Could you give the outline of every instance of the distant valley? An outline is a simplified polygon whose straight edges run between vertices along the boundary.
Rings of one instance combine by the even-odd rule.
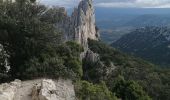
[[[137,28],[148,26],[170,26],[170,11],[168,8],[160,9],[156,8],[158,9],[147,8],[143,9],[138,8],[134,9],[128,8],[107,8],[96,8],[96,23],[100,30],[101,40],[109,44],[117,40],[122,36],[132,31]]]
[[[133,55],[144,59],[152,62],[152,63],[160,65],[165,67],[170,65],[169,60],[170,62],[170,43],[169,39],[170,33],[170,11],[167,7],[167,9],[155,8],[157,9],[146,8],[141,9],[139,8],[135,9],[127,8],[129,9],[121,8],[113,8],[115,9],[107,8],[103,9],[97,8],[96,11],[97,19],[96,17],[97,22],[97,26],[98,26],[100,30],[101,40],[124,52],[129,53]]]

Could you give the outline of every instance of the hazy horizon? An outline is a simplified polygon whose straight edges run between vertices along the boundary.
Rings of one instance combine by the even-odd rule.
[[[94,2],[94,6],[97,7],[112,8],[170,8],[170,0],[93,0]],[[62,6],[68,8],[72,8],[76,7],[81,0],[61,0],[63,1],[59,0],[40,0],[41,3],[48,5],[55,5]]]

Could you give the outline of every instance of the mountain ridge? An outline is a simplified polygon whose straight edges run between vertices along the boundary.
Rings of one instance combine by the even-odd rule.
[[[169,47],[170,39],[169,40],[170,35],[170,31],[168,27],[145,27],[137,29],[136,30],[128,34],[127,34],[118,40],[116,42],[112,43],[112,46],[117,48],[125,52],[129,53],[133,55],[138,56],[157,64],[164,65],[164,63],[166,67],[166,64],[169,65],[169,61],[170,59],[168,57],[170,53],[169,51]]]

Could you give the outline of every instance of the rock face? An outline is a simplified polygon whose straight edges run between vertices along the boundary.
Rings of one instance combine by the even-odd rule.
[[[14,82],[2,84],[0,86],[0,100],[76,100],[75,91],[74,92],[74,87],[71,80],[65,80],[61,79],[57,80],[45,79],[39,79],[35,80],[25,81],[21,82],[20,80],[15,80]]]
[[[92,52],[94,51],[88,50],[86,53],[85,60],[89,62],[93,62],[94,63],[100,60],[100,58],[99,54]]]
[[[9,83],[5,83],[1,85],[0,86],[0,100],[14,100],[14,98],[17,92],[19,87],[21,87],[21,81],[19,80],[15,80],[15,81],[8,84]]]
[[[94,10],[92,2],[92,0],[82,0],[79,5],[78,8],[79,9],[75,9],[72,15],[71,20],[73,25],[75,25],[74,28],[75,26],[74,30],[75,28],[75,40],[79,42],[78,43],[82,44],[83,46],[87,47],[87,40],[88,38],[96,40],[98,39],[98,35],[95,24],[95,19]]]
[[[57,100],[57,98],[55,92],[56,87],[54,82],[51,80],[43,80],[41,83],[37,84],[33,87],[32,94],[32,99],[35,100]]]
[[[83,0],[79,3],[78,8],[75,8],[70,18],[68,15],[62,22],[56,24],[56,27],[60,29],[64,34],[64,40],[68,41],[69,40],[74,40],[80,44],[86,49],[88,48],[88,38],[96,40],[98,40],[99,36],[98,31],[95,24],[95,19],[94,8],[92,2],[92,0]]]
[[[71,88],[71,90],[69,86],[71,85],[67,85],[67,83],[71,84],[71,81],[64,81],[60,80],[55,83],[54,81],[50,80],[43,80],[42,82],[38,84],[33,87],[32,96],[32,100],[75,100],[75,94],[74,89],[72,84]]]

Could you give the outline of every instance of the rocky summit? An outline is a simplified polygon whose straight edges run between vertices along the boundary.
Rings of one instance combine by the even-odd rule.
[[[65,17],[62,22],[56,23],[56,28],[60,29],[64,34],[64,40],[66,41],[70,40],[74,40],[78,42],[80,44],[86,49],[88,48],[88,42],[87,44],[88,38],[91,39],[98,40],[99,36],[98,30],[95,24],[95,19],[94,8],[92,2],[92,0],[82,0],[79,4],[77,8],[75,8],[71,16],[65,16]],[[64,10],[63,12],[65,12]]]

